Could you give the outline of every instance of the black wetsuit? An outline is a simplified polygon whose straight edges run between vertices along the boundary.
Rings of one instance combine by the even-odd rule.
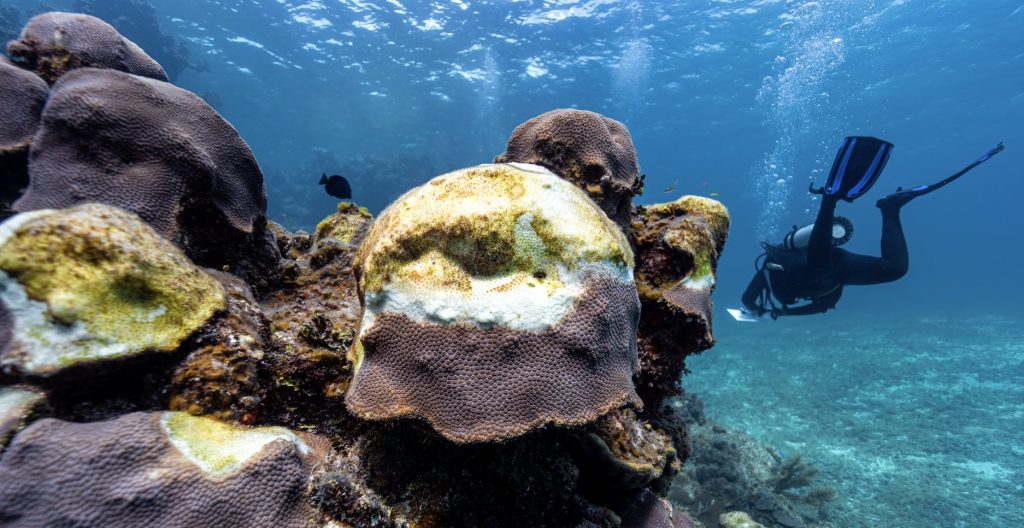
[[[820,313],[835,307],[841,296],[844,285],[868,285],[894,281],[905,275],[909,266],[908,253],[899,215],[902,203],[879,203],[882,213],[881,258],[857,254],[832,246],[831,236],[836,200],[825,197],[814,225],[807,248],[803,250],[787,250],[780,246],[766,246],[765,271],[760,271],[754,276],[743,295],[742,302],[747,309],[756,313],[763,313],[770,308],[758,304],[763,292],[771,293],[782,304],[771,315],[802,315]],[[801,306],[789,307],[801,300],[811,301]]]

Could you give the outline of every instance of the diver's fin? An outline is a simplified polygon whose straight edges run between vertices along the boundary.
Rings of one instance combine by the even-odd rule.
[[[1004,149],[1003,143],[1000,142],[980,157],[956,173],[935,183],[922,185],[906,190],[901,187],[898,188],[896,192],[881,198],[875,205],[884,210],[889,209],[898,209],[916,197],[930,193],[954,181]]]
[[[811,189],[811,192],[832,196],[851,202],[865,193],[874,185],[885,166],[892,150],[893,144],[873,137],[861,136],[852,136],[845,139],[836,156],[825,187],[817,190]]]
[[[1002,142],[998,144],[976,160],[965,167],[956,173],[946,178],[935,183],[922,185],[913,188],[905,192],[912,192],[916,196],[927,194],[940,188],[948,184],[962,176],[977,166],[986,161],[1003,150],[1004,146]]]

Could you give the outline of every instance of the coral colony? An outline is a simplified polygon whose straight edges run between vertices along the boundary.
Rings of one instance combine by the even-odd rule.
[[[158,63],[101,19],[79,14],[47,13],[31,18],[0,67],[0,166],[6,179],[0,205],[7,219],[0,227],[0,518],[24,526],[334,526],[377,527],[522,526],[692,527],[691,516],[665,500],[689,450],[685,420],[668,399],[679,394],[685,357],[713,346],[710,297],[729,226],[728,212],[715,200],[691,196],[644,208],[631,206],[644,181],[625,125],[586,110],[553,110],[518,126],[496,163],[455,170],[405,193],[374,220],[365,209],[345,202],[312,233],[290,232],[268,219],[262,171],[237,131],[198,96],[172,85]],[[743,513],[722,512],[724,526],[759,526]]]

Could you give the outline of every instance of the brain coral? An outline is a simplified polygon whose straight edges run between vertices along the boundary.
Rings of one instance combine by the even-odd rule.
[[[350,352],[356,371],[346,398],[348,409],[363,418],[380,419],[411,415],[423,417],[442,435],[457,442],[488,441],[517,435],[547,423],[581,424],[636,398],[630,375],[637,366],[634,335],[640,309],[632,277],[633,254],[623,234],[582,192],[542,167],[522,164],[481,165],[443,175],[405,194],[380,215],[357,254],[355,267],[364,313],[357,342]]]
[[[30,184],[23,197],[14,204],[14,209],[21,212],[44,208],[62,208],[88,201],[106,203],[134,212],[163,235],[178,244],[198,264],[220,268],[236,240],[243,239],[265,224],[266,198],[262,173],[250,150],[232,126],[194,94],[165,83],[111,70],[84,68],[70,72],[54,85],[42,116],[42,126],[33,143],[29,163]]]
[[[609,217],[621,225],[627,224],[630,216],[632,197],[640,188],[637,157],[629,132],[623,124],[593,112],[571,109],[557,109],[533,118],[518,126],[509,139],[506,152],[495,161],[529,163],[545,166],[587,192]]]
[[[59,12],[48,12],[32,17],[22,31],[20,38],[8,44],[8,53],[13,63],[27,69],[34,71],[51,85],[65,73],[76,68],[89,67],[112,69],[164,81],[169,80],[162,67],[135,44],[121,35],[115,28],[98,18],[82,14]]]
[[[637,267],[636,280],[643,309],[639,333],[639,348],[642,367],[637,388],[647,405],[657,405],[663,397],[677,393],[685,356],[713,347],[711,294],[715,286],[718,258],[727,237],[730,220],[726,207],[714,200],[693,196],[685,196],[673,202],[639,208],[632,224],[633,243],[637,253]]]
[[[36,422],[17,435],[0,460],[0,518],[26,526],[185,526],[307,527],[315,524],[316,515],[308,503],[307,486],[315,467],[322,462],[326,442],[314,436],[297,434],[281,427],[239,428],[182,413],[132,413],[108,422],[72,423],[47,418]]]
[[[0,58],[0,107],[3,111],[0,115],[0,220],[9,215],[10,206],[21,194],[28,182],[27,163],[27,156],[32,138],[38,128],[40,118],[48,93],[48,87],[38,76],[18,68]]]
[[[0,224],[0,298],[11,320],[10,336],[0,355],[0,366],[32,375],[50,375],[69,365],[134,355],[144,351],[171,351],[225,305],[224,290],[218,282],[192,264],[177,248],[162,238],[136,216],[113,207],[97,204],[88,204],[65,210],[44,210],[20,214]]]

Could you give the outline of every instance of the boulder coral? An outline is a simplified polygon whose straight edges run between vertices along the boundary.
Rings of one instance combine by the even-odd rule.
[[[306,527],[317,523],[317,515],[307,499],[308,481],[324,461],[329,444],[319,437],[296,433],[279,427],[241,428],[182,413],[131,413],[109,421],[76,424],[50,418],[39,420],[17,435],[0,459],[0,519],[13,520],[26,526],[62,526],[86,523],[101,526],[219,526]]]
[[[31,376],[47,376],[73,365],[136,355],[148,351],[172,351],[225,305],[224,291],[218,282],[192,264],[184,254],[131,213],[100,204],[87,204],[65,210],[40,210],[15,216],[0,225],[0,299],[9,314],[11,335],[0,354],[0,367]]]
[[[623,227],[628,227],[633,195],[642,191],[642,182],[638,177],[639,164],[630,134],[622,123],[593,112],[573,109],[560,109],[550,111],[533,118],[518,126],[509,138],[506,152],[496,158],[495,162],[519,162],[544,166],[587,192],[608,216]]]
[[[637,387],[647,405],[658,405],[663,397],[678,394],[680,378],[684,371],[684,357],[713,347],[711,295],[716,284],[717,264],[728,233],[730,218],[725,207],[715,200],[693,196],[685,196],[673,202],[637,208],[632,221],[632,241],[637,253],[636,281],[642,305],[642,315],[639,332],[639,350],[642,366]]]
[[[18,68],[0,57],[0,108],[4,109],[0,117],[0,220],[11,214],[10,206],[21,195],[28,183],[27,165],[29,148],[33,137],[38,128],[41,114],[48,95],[48,86],[37,76],[30,72]]]
[[[48,12],[32,17],[22,30],[20,38],[8,43],[8,54],[12,62],[37,74],[49,84],[53,84],[64,74],[74,69],[86,67],[105,68],[142,76],[165,82],[169,79],[163,68],[137,45],[124,37],[113,27],[99,18],[78,13]]]
[[[89,201],[114,205],[137,214],[161,234],[183,248],[195,262],[210,267],[237,266],[254,251],[266,249],[259,243],[265,227],[266,197],[262,173],[248,146],[230,124],[194,94],[166,83],[113,70],[83,68],[67,73],[52,88],[42,115],[42,124],[30,151],[28,190],[13,206],[19,213],[44,208],[63,208]],[[276,250],[269,258],[276,262]]]
[[[458,442],[491,441],[518,435],[546,424],[583,424],[627,402],[639,403],[630,377],[637,367],[635,338],[639,307],[632,275],[633,255],[625,236],[584,193],[540,166],[519,164],[481,165],[440,176],[405,194],[380,215],[357,254],[355,269],[364,311],[357,342],[350,353],[356,371],[346,398],[347,407],[360,418],[379,419],[413,415],[426,419],[441,435]]]

